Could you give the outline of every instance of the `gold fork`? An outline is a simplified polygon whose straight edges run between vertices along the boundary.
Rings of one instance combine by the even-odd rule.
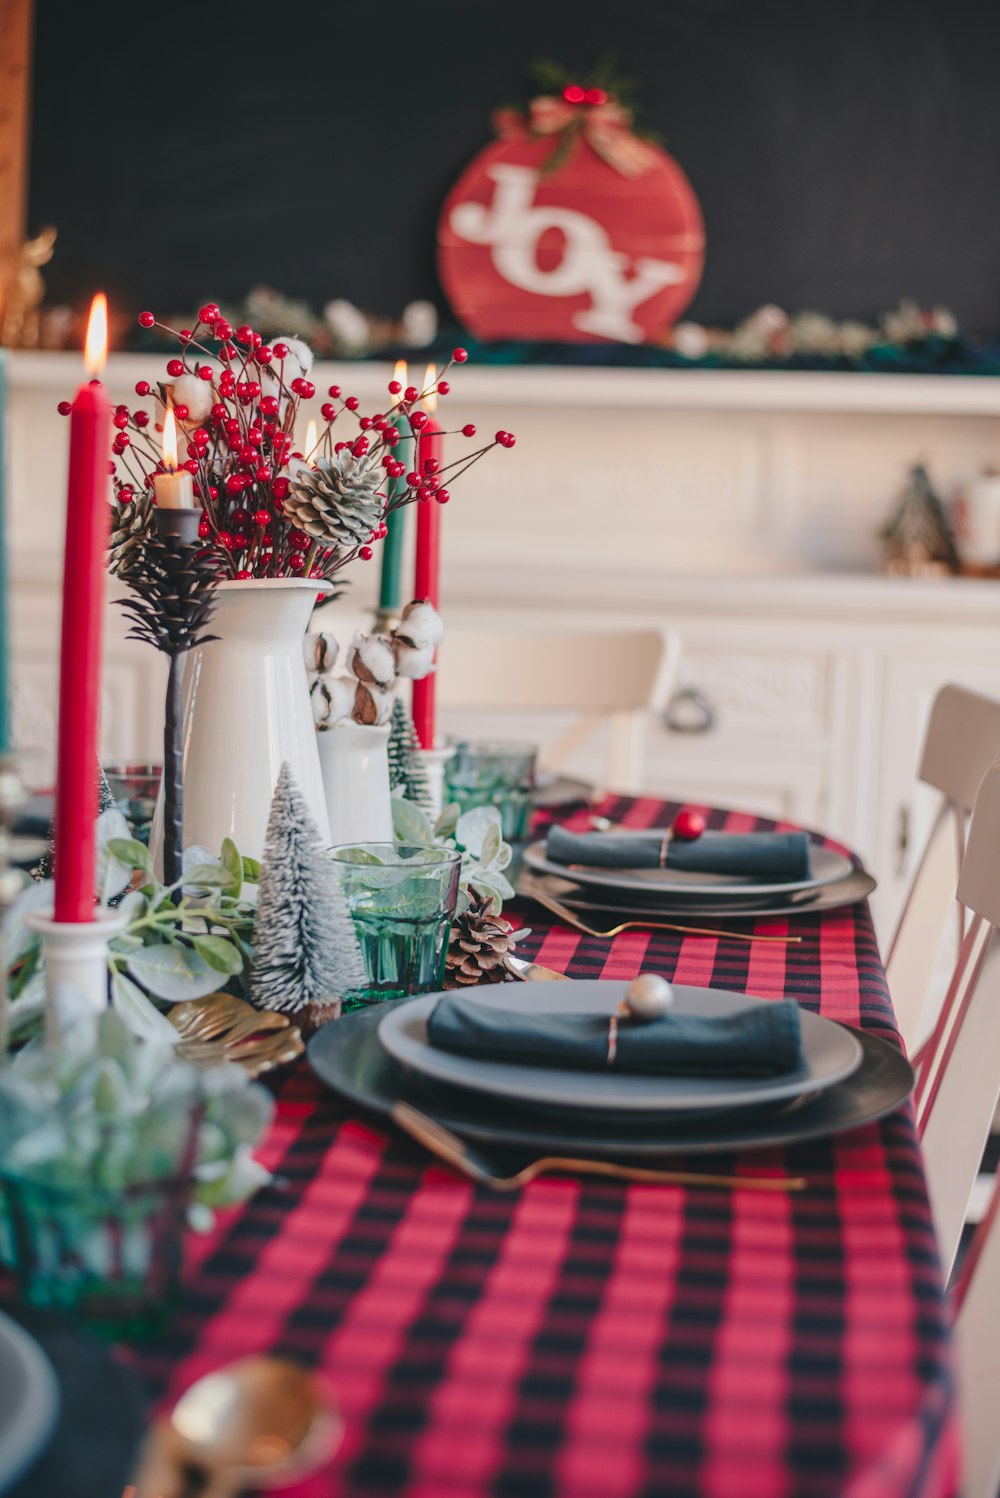
[[[644,1183],[725,1189],[743,1189],[770,1192],[797,1192],[805,1189],[808,1183],[805,1177],[775,1177],[652,1169],[596,1159],[549,1156],[534,1161],[512,1176],[495,1176],[482,1156],[438,1122],[403,1101],[396,1101],[390,1113],[396,1124],[433,1154],[450,1164],[469,1178],[498,1192],[515,1191],[543,1174],[587,1174]]]
[[[663,930],[689,934],[712,936],[743,942],[762,942],[776,944],[794,944],[802,942],[801,936],[795,935],[788,936],[748,934],[717,928],[709,928],[649,920],[627,920],[608,930],[597,930],[586,925],[556,899],[540,891],[535,884],[525,884],[524,891],[528,897],[548,909],[566,923],[587,935],[601,939],[612,938],[629,929]]]

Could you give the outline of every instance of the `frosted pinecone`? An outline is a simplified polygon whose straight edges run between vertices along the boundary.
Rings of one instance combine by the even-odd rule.
[[[367,543],[380,522],[385,497],[378,492],[384,473],[373,454],[358,458],[346,448],[329,458],[321,456],[312,468],[301,466],[284,503],[284,511],[290,521],[308,534],[331,545],[353,548]]]

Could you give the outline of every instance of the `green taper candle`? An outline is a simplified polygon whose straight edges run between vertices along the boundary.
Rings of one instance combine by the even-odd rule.
[[[402,560],[406,529],[406,508],[401,508],[386,514],[387,533],[382,543],[382,560],[378,611],[383,614],[397,614],[402,604]],[[396,361],[393,379],[405,390],[408,374],[406,361]],[[405,478],[390,480],[387,491],[390,504],[398,491],[406,488]],[[395,456],[406,459],[405,442],[400,441],[393,450]],[[409,430],[404,418],[398,418],[395,423],[401,432]],[[394,401],[400,398],[394,394]]]

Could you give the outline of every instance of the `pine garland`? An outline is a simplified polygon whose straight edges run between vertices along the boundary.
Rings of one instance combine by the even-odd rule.
[[[413,802],[429,813],[433,805],[428,780],[420,755],[420,747],[410,713],[398,697],[393,706],[389,739],[387,747],[390,787],[394,793],[401,788],[405,799]]]
[[[328,1006],[335,997],[366,984],[367,978],[351,915],[310,812],[286,762],[282,768],[271,805],[260,874],[250,987],[252,1000],[260,1008],[297,1012],[311,1005]]]

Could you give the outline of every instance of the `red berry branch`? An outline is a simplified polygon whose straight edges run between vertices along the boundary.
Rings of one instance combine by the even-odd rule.
[[[320,406],[321,434],[312,453],[296,451],[294,434],[301,407],[316,398],[311,351],[298,339],[277,340],[271,346],[249,326],[232,327],[214,302],[200,307],[193,328],[173,329],[145,311],[137,319],[143,328],[158,327],[177,339],[180,353],[166,362],[166,379],[155,386],[145,379],[135,385],[136,396],[155,401],[154,411],[122,404],[115,409],[111,467],[116,522],[139,500],[151,508],[156,502],[152,478],[166,470],[157,438],[168,404],[178,426],[179,464],[192,475],[195,498],[201,507],[199,534],[219,555],[223,570],[233,578],[269,578],[304,575],[326,581],[354,559],[371,560],[374,543],[386,536],[385,514],[415,502],[449,502],[451,484],[494,447],[513,447],[514,434],[498,430],[492,441],[443,466],[433,458],[409,466],[395,451],[408,439],[416,455],[419,435],[431,418],[421,406],[432,396],[446,397],[452,387],[441,377],[422,390],[390,380],[386,410],[362,414],[358,398],[331,384]],[[293,488],[321,482],[332,472],[335,486],[358,481],[372,495],[363,513],[375,517],[369,535],[296,523],[284,512]],[[357,423],[358,433],[335,441],[334,426],[346,417]],[[457,348],[440,374],[467,361],[467,350]],[[457,429],[466,440],[476,437],[474,424]],[[66,416],[72,407],[64,400],[57,409]],[[337,493],[324,501],[336,507]],[[392,479],[391,494],[381,484]]]

